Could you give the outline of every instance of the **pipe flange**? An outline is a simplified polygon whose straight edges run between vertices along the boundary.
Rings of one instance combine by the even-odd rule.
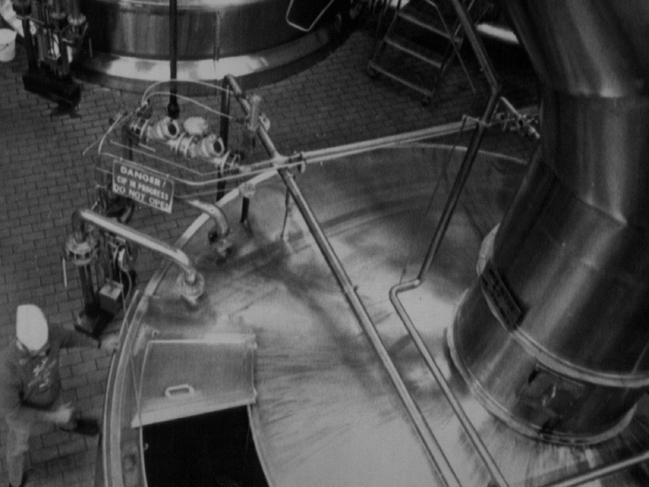
[[[193,282],[188,282],[186,273],[180,274],[177,280],[177,286],[181,297],[186,303],[192,307],[198,307],[200,298],[202,297],[205,291],[205,280],[202,274],[197,272],[195,275]]]
[[[228,257],[231,252],[233,248],[233,242],[228,238],[224,236],[219,236],[216,230],[211,230],[208,235],[208,241],[210,245],[211,249],[213,249],[218,259],[224,259]]]
[[[150,123],[150,119],[148,118],[138,116],[131,121],[128,126],[129,131],[140,140],[145,141],[148,137],[148,130]]]
[[[239,191],[242,197],[250,199],[253,198],[256,191],[256,185],[248,181],[242,183],[239,187]]]
[[[68,15],[68,20],[69,24],[75,27],[79,27],[85,24],[86,22],[86,16],[80,13],[77,15]]]
[[[79,241],[73,234],[68,237],[65,246],[66,256],[74,265],[79,267],[87,265],[95,259],[98,251],[98,242],[96,238],[91,235],[86,235],[85,239]]]

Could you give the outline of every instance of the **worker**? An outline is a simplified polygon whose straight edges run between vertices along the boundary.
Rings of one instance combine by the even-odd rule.
[[[28,442],[31,430],[39,423],[53,424],[65,431],[90,435],[99,433],[99,426],[95,419],[81,417],[70,403],[60,403],[61,383],[59,369],[59,352],[61,348],[92,346],[112,352],[117,348],[118,340],[117,335],[111,335],[98,340],[73,331],[55,327],[50,328],[42,311],[38,306],[31,304],[24,304],[17,307],[16,316],[16,340],[0,352],[0,414],[6,421],[8,428],[6,444],[6,459],[10,487],[18,487],[24,485],[24,456],[28,449]]]
[[[14,30],[22,37],[24,36],[22,23],[20,19],[17,15],[15,11],[11,0],[0,0],[0,17],[2,17],[3,21]]]

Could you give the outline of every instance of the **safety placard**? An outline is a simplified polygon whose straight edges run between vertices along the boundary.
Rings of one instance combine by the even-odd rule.
[[[134,162],[119,160],[113,161],[113,172],[112,191],[116,194],[127,197],[139,203],[149,206],[167,213],[172,213],[174,189],[174,181],[167,175],[141,166]]]

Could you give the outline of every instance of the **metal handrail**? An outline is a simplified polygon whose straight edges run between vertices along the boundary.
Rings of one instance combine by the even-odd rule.
[[[105,393],[102,417],[103,430],[100,440],[100,447],[103,452],[101,469],[103,484],[108,487],[124,487],[123,475],[115,476],[111,474],[116,470],[120,470],[122,459],[119,449],[111,448],[115,445],[114,438],[117,434],[115,427],[119,424],[120,413],[114,414],[113,404],[116,395]],[[131,347],[128,351],[123,349],[112,355],[107,380],[107,393],[118,381],[117,376],[126,369],[128,363],[133,360],[132,349],[136,343],[135,337],[139,331],[139,326],[128,326],[137,316],[141,300],[146,298],[140,294],[140,290],[136,290],[130,306],[124,315],[120,329],[119,338],[120,347],[125,347],[127,343]],[[144,475],[143,464],[143,451],[139,457],[141,472]],[[121,449],[121,442],[116,443]],[[139,411],[139,405],[135,408]],[[145,480],[146,486],[146,477],[142,475]]]

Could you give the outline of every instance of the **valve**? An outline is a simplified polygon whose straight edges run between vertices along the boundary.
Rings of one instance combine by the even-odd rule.
[[[148,128],[148,132],[146,134],[146,139],[154,139],[162,141],[167,141],[176,139],[182,132],[181,127],[177,120],[173,119],[170,117],[166,116]]]
[[[207,159],[222,158],[226,152],[223,140],[215,134],[209,134],[199,141],[193,149],[192,154],[193,157],[202,157]]]
[[[218,260],[224,260],[230,253],[232,251],[233,245],[232,241],[226,236],[220,235],[217,229],[211,229],[208,234],[208,242],[213,250]]]
[[[529,138],[536,140],[540,140],[540,134],[536,128],[538,125],[538,116],[532,116],[522,113],[518,110],[505,98],[501,96],[500,103],[502,111],[497,112],[494,116],[495,123],[502,125],[502,130],[507,131],[514,132]]]
[[[140,140],[145,141],[147,136],[147,131],[150,121],[148,118],[140,117],[135,117],[128,125],[128,129],[131,134]]]
[[[180,291],[180,295],[182,299],[189,307],[194,308],[198,307],[200,303],[200,299],[203,295],[205,291],[205,280],[201,273],[196,273],[192,281],[187,281],[187,276],[180,272],[177,282],[177,285]]]
[[[127,242],[113,236],[100,234],[95,228],[82,220],[77,211],[72,216],[73,231],[66,241],[64,263],[69,261],[77,268],[82,292],[83,309],[75,315],[75,329],[97,338],[104,329],[123,308],[135,287],[137,275],[132,268],[136,253]]]
[[[68,238],[65,245],[65,254],[66,260],[70,262],[76,267],[87,266],[94,262],[97,256],[98,248],[98,241],[94,236],[88,233],[77,232],[73,232]]]

